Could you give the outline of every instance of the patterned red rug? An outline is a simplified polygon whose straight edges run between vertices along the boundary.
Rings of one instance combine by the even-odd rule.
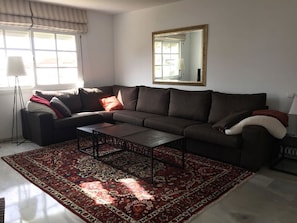
[[[184,222],[188,221],[205,207],[216,200],[236,186],[242,183],[253,173],[237,167],[189,154],[185,154],[185,169],[180,168],[157,161],[154,164],[155,176],[153,185],[144,180],[140,180],[136,176],[143,178],[150,177],[147,158],[129,152],[117,153],[106,158],[113,161],[113,165],[118,165],[134,174],[132,175],[106,164],[78,151],[76,141],[69,141],[64,143],[52,145],[44,148],[4,157],[1,158],[17,171],[33,183],[49,194],[59,202],[87,222],[140,222],[144,223],[153,222]],[[180,160],[179,155],[172,150],[163,148],[156,151],[155,155],[165,159]],[[110,150],[111,146],[104,146],[106,151]]]

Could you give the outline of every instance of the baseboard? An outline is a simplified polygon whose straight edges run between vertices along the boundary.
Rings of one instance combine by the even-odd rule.
[[[11,138],[2,138],[4,139],[0,139],[0,143],[3,143],[11,141]]]
[[[11,136],[10,138],[6,138],[0,139],[0,143],[2,143],[13,142],[11,140]],[[19,136],[18,139],[19,142],[21,142],[25,140],[22,136]]]

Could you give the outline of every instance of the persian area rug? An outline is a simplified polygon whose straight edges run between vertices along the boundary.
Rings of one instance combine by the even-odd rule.
[[[185,154],[185,169],[154,160],[155,181],[154,185],[140,178],[150,177],[150,163],[149,159],[131,152],[115,153],[106,157],[107,161],[111,161],[113,165],[119,165],[124,171],[115,168],[84,153],[78,151],[77,142],[73,140],[26,152],[8,156],[2,157],[8,164],[25,177],[70,210],[87,222],[139,222],[143,223],[154,222],[185,222],[189,221],[204,208],[241,183],[254,173],[234,166],[189,154]],[[155,150],[155,156],[166,160],[168,159],[180,161],[180,152],[163,147]],[[108,145],[104,145],[103,154],[115,149]]]

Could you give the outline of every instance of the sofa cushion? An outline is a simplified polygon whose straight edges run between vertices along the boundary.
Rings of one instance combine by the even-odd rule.
[[[81,97],[77,94],[64,94],[62,95],[58,95],[57,98],[61,100],[71,111],[71,113],[81,112],[80,111],[82,110],[82,106],[80,98]]]
[[[178,117],[188,119],[202,121],[207,121],[209,113],[211,102],[211,91],[186,91],[175,89],[171,89],[170,92],[169,115],[170,116]]]
[[[124,86],[114,85],[113,88],[113,93],[119,100],[123,105],[125,110],[135,110],[136,108],[137,99],[138,95],[138,88],[136,87],[128,87]]]
[[[145,118],[160,116],[155,114],[142,112],[127,110],[118,110],[113,112],[113,119],[116,121],[120,122],[124,122],[136,125],[143,126]]]
[[[67,117],[62,119],[59,119],[55,120],[54,124],[54,128],[67,128],[83,126],[92,124],[97,123],[103,122],[103,117],[102,115],[95,112],[81,112],[79,113],[73,113],[71,117]]]
[[[81,98],[82,106],[82,110],[85,111],[97,111],[104,110],[104,109],[101,104],[100,105],[99,99],[106,97],[112,96],[113,95],[111,87],[102,87],[100,88],[79,88],[79,93]]]
[[[208,120],[209,123],[215,123],[219,121],[225,117],[235,112],[246,111],[252,111],[254,110],[266,108],[266,93],[252,94],[229,94],[217,92],[212,92],[212,100],[210,112]]]
[[[123,109],[123,105],[121,103],[117,98],[116,96],[112,96],[108,97],[99,99],[99,101],[106,112],[107,111],[117,110],[121,110]]]
[[[199,121],[194,121],[192,120],[179,118],[175,117],[164,116],[160,116],[158,117],[154,117],[146,118],[144,121],[144,126],[150,128],[172,133],[174,134],[183,135],[184,129],[188,126],[200,123]]]
[[[184,132],[184,136],[188,138],[197,140],[218,145],[228,147],[239,149],[242,143],[242,137],[239,135],[226,135],[220,132],[213,128],[212,129],[212,125],[208,123],[203,123],[205,124],[200,124],[192,125],[188,127],[185,128]]]
[[[34,95],[36,95],[43,98],[47,99],[49,101],[55,96],[56,96],[67,93],[73,93],[74,91],[72,88],[71,90],[67,90],[55,91],[50,91],[38,90],[34,90]]]
[[[81,111],[82,107],[82,105],[80,97],[77,90],[75,89],[70,89],[72,90],[56,91],[45,91],[35,90],[35,94],[48,100],[49,101],[54,97],[56,97],[60,99],[71,111],[71,113],[75,113]]]
[[[109,112],[111,111],[107,111],[103,110],[104,111],[96,111],[92,113],[99,115],[103,118],[104,122],[110,123],[114,123],[113,116],[113,111]]]
[[[71,112],[69,108],[59,99],[57,97],[53,97],[50,102],[50,105],[55,108],[65,117],[69,117],[71,116]]]
[[[26,110],[30,112],[37,112],[48,113],[52,114],[53,118],[53,119],[57,119],[58,118],[54,110],[50,107],[46,106],[46,105],[31,101],[28,101],[26,105]]]
[[[152,113],[162,115],[166,115],[168,114],[169,102],[169,94],[170,90],[168,89],[158,88],[154,88],[142,86],[140,86],[139,89],[137,104],[136,109],[138,111]]]

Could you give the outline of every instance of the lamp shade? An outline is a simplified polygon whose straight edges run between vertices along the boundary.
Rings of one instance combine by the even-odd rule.
[[[25,76],[26,74],[26,73],[22,57],[18,56],[9,56],[7,62],[7,76]]]
[[[293,101],[288,114],[297,115],[297,96],[295,95],[293,99]]]

